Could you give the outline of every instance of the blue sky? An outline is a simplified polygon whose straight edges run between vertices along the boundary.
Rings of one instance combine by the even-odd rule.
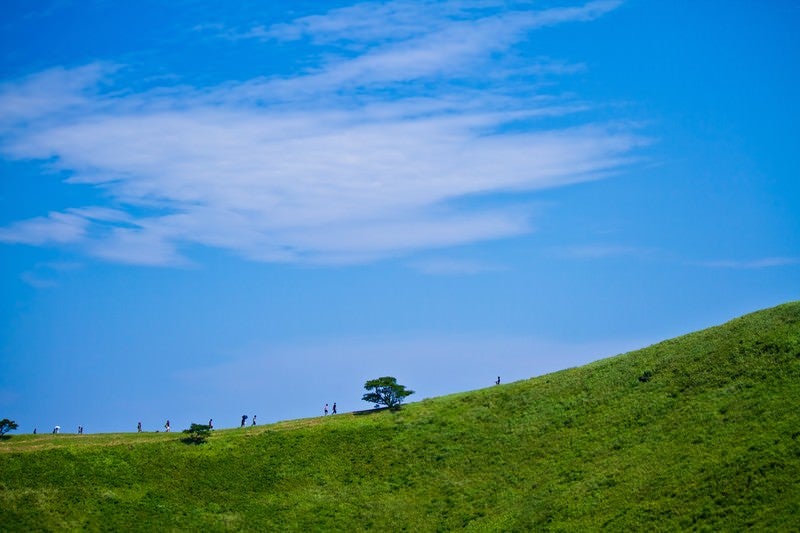
[[[143,2],[9,0],[0,7],[0,415],[18,421],[21,432],[83,426],[90,432],[159,429],[168,417],[176,429],[213,417],[219,427],[234,426],[245,413],[264,422],[319,415],[325,403],[337,402],[341,411],[370,407],[359,400],[365,380],[390,374],[417,392],[413,400],[517,380],[610,356],[800,297],[800,222],[798,77],[800,8],[793,2],[497,1],[287,2]]]

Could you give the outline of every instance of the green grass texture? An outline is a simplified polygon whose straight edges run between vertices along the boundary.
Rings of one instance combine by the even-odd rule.
[[[582,366],[522,381],[407,404],[397,411],[382,410],[290,421],[242,429],[216,430],[203,445],[185,444],[181,433],[62,435],[14,435],[0,442],[0,531],[76,530],[87,531],[584,531],[800,531],[800,301],[740,317],[725,324]]]

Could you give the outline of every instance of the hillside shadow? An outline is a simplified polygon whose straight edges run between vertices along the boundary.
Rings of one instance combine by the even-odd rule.
[[[356,416],[361,416],[370,415],[389,410],[398,411],[399,407],[392,408],[388,407],[381,407],[365,410],[357,411],[353,411],[352,414]]]

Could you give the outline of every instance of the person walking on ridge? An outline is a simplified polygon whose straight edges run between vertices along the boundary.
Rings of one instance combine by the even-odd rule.
[[[241,427],[245,427],[245,423],[247,418],[248,418],[248,415],[242,415],[241,422],[240,428]]]

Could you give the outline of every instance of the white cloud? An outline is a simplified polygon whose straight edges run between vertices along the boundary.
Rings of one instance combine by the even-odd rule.
[[[0,242],[39,245],[53,243],[72,243],[80,241],[85,237],[87,228],[89,224],[88,220],[78,215],[67,213],[52,212],[46,217],[39,217],[17,222],[5,228],[0,228]]]
[[[287,89],[297,89],[299,85],[319,87],[341,87],[348,84],[363,85],[395,83],[429,77],[473,77],[476,69],[491,59],[492,63],[488,68],[494,75],[506,69],[495,54],[502,52],[507,61],[511,59],[510,47],[534,29],[568,22],[592,20],[618,7],[621,1],[596,1],[578,7],[554,8],[538,11],[510,8],[508,3],[490,2],[414,2],[400,1],[382,4],[364,3],[331,11],[325,15],[303,17],[288,24],[278,24],[268,28],[258,26],[240,35],[249,37],[293,40],[307,36],[320,43],[336,43],[344,46],[348,53],[344,57],[331,59],[325,68],[302,79],[302,84],[292,79]],[[555,62],[548,68],[553,72],[574,72],[579,66],[566,66]],[[351,48],[355,44],[360,53],[353,58]],[[537,66],[539,73],[545,72],[542,64]],[[513,72],[520,73],[517,65]]]
[[[401,0],[382,3],[362,3],[347,7],[332,10],[324,15],[313,15],[299,18],[289,23],[276,24],[268,28],[256,26],[249,33],[242,33],[241,37],[266,38],[281,40],[295,40],[307,37],[321,43],[329,43],[343,40],[365,44],[389,41],[406,41],[412,38],[448,30],[456,22],[471,28],[480,27],[487,22],[502,23],[506,29],[505,34],[524,28],[528,29],[565,22],[590,20],[618,7],[622,1],[595,1],[582,6],[563,8],[553,8],[537,12],[531,11],[528,3],[501,2],[484,0],[443,2],[429,1],[418,2]]]
[[[73,69],[58,67],[35,74],[18,81],[0,84],[0,130],[33,120],[46,118],[53,113],[64,113],[72,109],[79,109],[91,104],[91,93],[103,76],[112,71],[110,66],[97,63]]]
[[[90,252],[95,256],[112,261],[138,265],[153,266],[163,265],[178,266],[188,265],[188,261],[178,253],[174,244],[167,239],[161,227],[157,224],[148,224],[145,220],[141,228],[112,228],[109,234],[92,242],[89,246]]]
[[[626,126],[592,123],[560,129],[507,129],[510,123],[571,114],[587,109],[585,105],[518,90],[485,76],[484,62],[493,52],[506,50],[533,28],[570,21],[590,20],[617,6],[617,2],[597,2],[574,8],[510,12],[493,2],[453,4],[398,2],[382,5],[387,12],[384,26],[360,17],[368,5],[336,11],[266,31],[274,38],[310,35],[326,43],[358,40],[371,46],[287,79],[261,78],[202,89],[183,88],[136,93],[102,93],[97,84],[113,70],[100,64],[72,70],[57,69],[4,85],[0,91],[0,110],[18,106],[14,121],[0,123],[0,150],[11,158],[49,160],[49,165],[70,174],[69,183],[103,188],[111,199],[111,206],[82,206],[0,228],[0,241],[34,244],[77,242],[92,254],[109,260],[141,264],[186,264],[179,250],[193,244],[227,249],[249,258],[266,261],[363,261],[415,251],[517,235],[531,230],[526,213],[519,206],[459,207],[455,201],[500,192],[531,191],[602,177],[631,162],[633,151],[645,141]],[[445,77],[454,75],[485,84],[479,89],[452,88]],[[563,63],[553,62],[552,74],[570,70]],[[483,14],[474,20],[465,17],[474,11]]]

